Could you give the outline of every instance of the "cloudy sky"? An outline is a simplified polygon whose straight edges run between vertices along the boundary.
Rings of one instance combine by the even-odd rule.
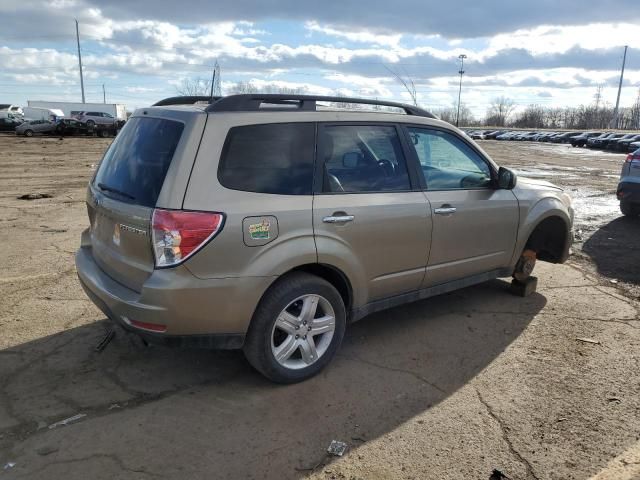
[[[306,1],[302,0],[167,1],[163,0],[0,0],[0,103],[26,104],[27,99],[80,101],[80,91],[75,38],[75,17],[79,20],[87,101],[102,101],[102,83],[106,88],[107,102],[125,103],[130,110],[176,94],[176,87],[184,78],[209,77],[216,59],[222,68],[223,91],[236,81],[307,88],[308,93],[349,95],[399,100],[409,99],[389,70],[414,80],[421,105],[435,110],[452,106],[457,99],[459,54],[467,54],[462,101],[481,117],[493,97],[505,95],[522,107],[534,103],[552,107],[590,103],[598,85],[603,85],[603,99],[614,104],[624,45],[630,45],[621,105],[631,105],[640,89],[640,10],[636,0],[446,0],[407,0],[392,2],[385,0]]]

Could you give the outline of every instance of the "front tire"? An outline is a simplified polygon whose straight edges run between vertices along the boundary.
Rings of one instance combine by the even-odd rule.
[[[31,130],[26,130],[24,133],[25,136],[28,137],[32,137],[34,134],[35,133]]]
[[[330,362],[341,344],[346,326],[346,313],[344,303],[338,291],[328,282],[316,276],[301,272],[294,272],[277,281],[266,293],[256,309],[249,328],[244,347],[245,356],[252,366],[266,377],[274,382],[286,384],[300,382],[317,374]]]

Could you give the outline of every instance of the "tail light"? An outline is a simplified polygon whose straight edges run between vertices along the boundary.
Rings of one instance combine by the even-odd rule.
[[[152,223],[152,238],[156,267],[166,267],[178,265],[196,252],[218,233],[222,228],[225,214],[219,213],[173,210],[154,209]]]
[[[640,153],[635,152],[633,153],[629,153],[626,158],[625,161],[625,163],[630,163],[634,161],[640,161]]]

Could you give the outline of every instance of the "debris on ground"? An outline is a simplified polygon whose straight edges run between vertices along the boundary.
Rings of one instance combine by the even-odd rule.
[[[489,476],[489,480],[511,480],[511,478],[506,475],[498,469],[494,469],[490,477]]]
[[[9,470],[9,469],[14,467],[17,464],[14,462],[7,462],[9,463],[5,464],[3,469],[5,470]]]
[[[342,457],[345,452],[347,448],[347,444],[343,442],[335,440],[332,440],[326,452],[330,454],[331,455],[338,456]]]
[[[81,413],[65,419],[54,423],[48,426],[49,429],[53,429],[61,426],[65,426],[75,422],[87,416],[87,414],[85,414]]]
[[[48,445],[41,447],[36,450],[36,453],[42,456],[46,456],[52,453],[58,452],[58,448],[54,446]]]
[[[589,338],[576,338],[576,340],[580,342],[592,344],[597,345],[602,345],[600,341]]]
[[[115,330],[111,329],[107,331],[105,335],[100,342],[96,345],[95,350],[97,352],[102,352],[115,336]]]
[[[17,197],[17,199],[22,200],[32,200],[48,198],[53,198],[53,195],[46,193],[32,193],[28,194],[24,194]]]

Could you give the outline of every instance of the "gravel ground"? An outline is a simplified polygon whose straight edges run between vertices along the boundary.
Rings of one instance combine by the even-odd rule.
[[[539,292],[525,299],[509,295],[507,282],[495,281],[371,316],[349,328],[341,352],[329,368],[312,380],[289,387],[274,386],[252,371],[239,352],[215,352],[147,347],[121,331],[102,353],[94,351],[108,324],[101,313],[86,299],[76,279],[72,257],[86,223],[84,188],[109,140],[93,138],[20,138],[0,135],[0,239],[3,254],[0,277],[0,478],[48,479],[249,478],[387,479],[489,479],[495,469],[512,479],[640,479],[640,338],[638,244],[640,223],[620,218],[613,195],[623,156],[547,144],[483,142],[482,146],[500,163],[527,175],[548,179],[571,190],[576,199],[578,240],[567,265],[538,264]],[[347,453],[341,458],[325,456],[326,447],[334,439],[348,443]],[[45,193],[52,198],[17,200],[18,195]],[[55,423],[79,415],[67,426]]]

